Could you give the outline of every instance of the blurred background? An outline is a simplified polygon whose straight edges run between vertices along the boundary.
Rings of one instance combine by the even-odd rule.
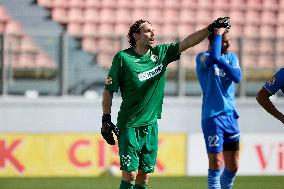
[[[99,134],[101,122],[101,95],[107,73],[115,53],[122,49],[128,48],[127,34],[130,26],[137,20],[142,18],[150,21],[155,29],[156,43],[168,43],[178,41],[197,30],[205,27],[217,17],[230,16],[232,21],[231,36],[231,51],[238,54],[243,73],[243,81],[236,87],[237,105],[240,113],[241,143],[241,175],[284,175],[284,167],[283,126],[256,104],[255,97],[258,91],[263,85],[279,68],[284,66],[284,0],[134,0],[0,0],[0,61],[1,65],[0,92],[0,177],[63,176],[98,176],[106,172],[117,175],[119,163],[117,146],[111,147],[104,142]],[[155,176],[186,176],[207,174],[207,158],[200,126],[201,112],[201,90],[196,78],[195,67],[195,58],[198,52],[207,50],[208,40],[184,52],[178,62],[170,64],[167,73],[163,118],[159,121],[160,131],[160,148]],[[277,93],[272,100],[283,113],[284,109],[283,93]],[[121,99],[117,93],[114,99],[112,116],[115,123]]]

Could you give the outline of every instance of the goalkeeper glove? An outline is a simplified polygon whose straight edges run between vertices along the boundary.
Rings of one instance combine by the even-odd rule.
[[[111,122],[111,115],[109,114],[103,114],[102,119],[102,121],[101,134],[108,144],[113,145],[115,145],[115,140],[113,134],[114,132],[117,137],[119,133],[119,132],[117,127]]]
[[[230,21],[230,17],[221,17],[217,19],[212,23],[208,26],[208,30],[211,32],[214,32],[214,29],[223,28],[225,28],[230,29],[231,25]]]

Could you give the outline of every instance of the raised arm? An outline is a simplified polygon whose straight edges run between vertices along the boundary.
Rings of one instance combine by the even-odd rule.
[[[269,97],[273,95],[264,87],[262,87],[262,88],[258,93],[256,97],[257,102],[269,113],[277,119],[281,121],[284,125],[284,115],[279,111],[278,110],[274,105],[269,98]]]

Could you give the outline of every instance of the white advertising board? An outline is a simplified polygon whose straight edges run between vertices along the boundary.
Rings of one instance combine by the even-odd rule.
[[[284,175],[284,138],[283,134],[273,133],[261,133],[251,134],[245,133],[247,134],[241,134],[240,149],[240,167],[237,175]],[[187,155],[187,175],[207,175],[208,163],[206,151],[203,136],[201,132],[196,134],[191,134],[188,136]]]

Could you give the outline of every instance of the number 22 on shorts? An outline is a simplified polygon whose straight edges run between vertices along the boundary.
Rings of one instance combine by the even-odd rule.
[[[208,136],[209,147],[219,146],[219,142],[218,144],[219,141],[219,139],[218,135],[214,135],[212,136]]]

